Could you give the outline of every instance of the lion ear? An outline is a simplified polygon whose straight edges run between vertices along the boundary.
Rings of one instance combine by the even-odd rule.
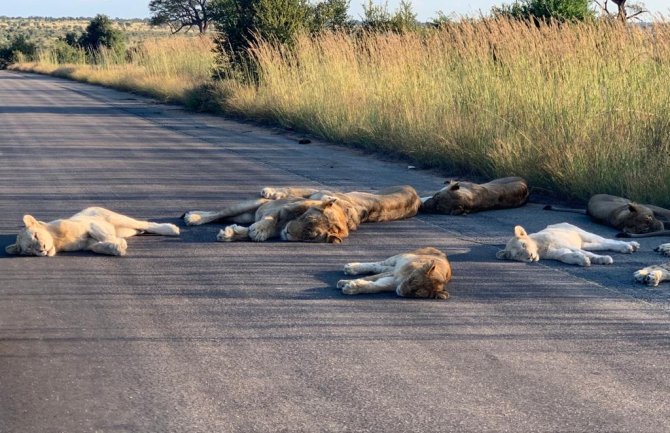
[[[328,235],[327,240],[328,243],[340,244],[342,243],[342,239],[339,236],[335,235]]]
[[[454,191],[459,189],[460,187],[460,185],[458,181],[452,181],[449,185],[448,189],[451,191]]]
[[[26,228],[28,228],[36,226],[39,224],[37,220],[32,216],[30,215],[24,215],[23,218],[23,222]]]
[[[325,200],[321,203],[321,207],[324,209],[325,209],[332,206],[337,200],[338,199],[333,197]]]
[[[523,237],[527,236],[527,233],[523,227],[519,225],[517,225],[516,227],[515,225],[514,232],[516,237]]]
[[[425,272],[428,274],[434,270],[436,266],[436,264],[435,260],[431,260],[430,262],[425,265]]]
[[[6,253],[10,254],[11,255],[17,255],[21,252],[20,251],[18,244],[11,244],[5,248]]]
[[[639,212],[638,211],[638,209],[636,205],[632,203],[629,203],[628,206],[629,211],[633,213]]]
[[[499,250],[496,254],[496,258],[501,260],[508,259],[509,257],[509,252],[505,250]]]

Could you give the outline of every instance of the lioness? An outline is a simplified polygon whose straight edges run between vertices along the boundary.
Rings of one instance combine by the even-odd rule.
[[[528,186],[525,180],[519,177],[506,177],[483,184],[479,184],[462,181],[448,181],[446,186],[432,196],[421,198],[422,202],[420,211],[428,213],[440,213],[454,215],[458,215],[487,210],[517,207],[523,205],[527,202],[529,194]]]
[[[664,230],[664,224],[670,223],[670,210],[647,204],[638,204],[621,197],[605,194],[596,194],[590,198],[586,211],[577,209],[563,209],[551,206],[545,206],[545,210],[552,210],[584,213],[590,216],[595,222],[613,227],[622,231],[626,237],[643,237],[670,234],[669,230]]]
[[[635,272],[634,277],[636,281],[654,287],[658,286],[660,282],[670,280],[670,262],[665,263],[665,264],[649,266]],[[666,256],[670,256],[670,243],[664,243],[655,248],[654,250]]]
[[[263,241],[280,235],[283,240],[294,241],[339,243],[363,222],[379,222],[403,219],[416,215],[420,204],[420,198],[411,186],[399,186],[383,190],[376,194],[361,192],[342,193],[323,190],[303,188],[264,188],[261,193],[264,198],[245,201],[233,205],[218,212],[190,211],[183,216],[188,225],[199,225],[222,219],[236,223],[221,230],[216,239],[225,242],[243,240]],[[247,228],[236,224],[252,224]]]
[[[89,207],[67,219],[59,219],[48,223],[37,221],[32,215],[24,215],[23,220],[25,228],[19,232],[16,243],[6,247],[6,253],[33,256],[53,256],[60,251],[72,251],[89,250],[97,253],[109,255],[122,256],[126,254],[127,244],[125,239],[144,232],[168,236],[178,236],[180,232],[178,227],[172,224],[160,223],[138,220],[98,207]]]
[[[367,273],[374,273],[375,275],[352,280],[340,280],[337,284],[344,294],[352,295],[365,293],[396,292],[397,296],[418,298],[447,299],[449,295],[444,286],[450,281],[452,274],[451,268],[446,256],[443,252],[431,247],[426,247],[402,254],[398,254],[380,262],[354,263],[349,263],[344,266],[344,273],[348,275],[357,275]]]
[[[589,266],[593,264],[613,264],[613,259],[609,256],[598,255],[588,251],[601,251],[605,250],[626,253],[631,253],[638,250],[640,246],[637,242],[620,241],[607,239],[579,228],[571,224],[561,223],[548,226],[544,229],[536,233],[528,235],[521,226],[516,226],[514,230],[515,236],[507,244],[504,250],[498,251],[496,258],[529,262],[535,262],[542,258],[556,260],[569,264],[574,264],[582,266]]]

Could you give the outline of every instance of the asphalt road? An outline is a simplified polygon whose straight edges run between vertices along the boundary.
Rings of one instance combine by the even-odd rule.
[[[544,212],[539,205],[460,217],[429,215],[404,221],[364,226],[341,245],[282,243],[214,243],[218,225],[184,228],[180,239],[151,236],[130,238],[128,257],[118,258],[76,252],[49,258],[8,257],[3,248],[12,242],[25,212],[45,221],[70,215],[89,205],[99,205],[134,216],[178,223],[179,214],[192,209],[216,209],[229,202],[254,195],[267,185],[321,185],[332,188],[369,190],[407,182],[423,192],[439,189],[444,177],[357,151],[316,142],[300,146],[295,135],[204,115],[191,114],[129,94],[48,77],[0,72],[0,432],[573,432],[670,432],[670,283],[655,290],[633,283],[632,271],[664,260],[650,250],[662,240],[644,238],[642,251],[633,255],[613,254],[615,265],[580,268],[549,262],[529,265],[495,260],[495,253],[519,222],[532,232],[550,223],[568,221],[609,237],[616,231],[590,223],[585,216]],[[447,302],[399,299],[390,294],[345,297],[334,286],[346,261],[379,259],[428,244],[445,250],[455,271]]]

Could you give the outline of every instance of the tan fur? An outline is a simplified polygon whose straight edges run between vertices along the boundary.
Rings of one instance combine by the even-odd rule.
[[[339,243],[362,223],[397,220],[414,216],[418,210],[420,200],[414,189],[408,186],[400,186],[381,191],[377,194],[362,192],[341,193],[332,191],[303,188],[264,188],[261,193],[264,198],[240,202],[218,212],[193,211],[185,213],[184,218],[188,225],[198,225],[220,220],[224,220],[236,223],[221,230],[217,238],[221,241],[251,240],[262,241],[279,236],[284,240],[293,241]],[[237,225],[252,223],[249,227]]]
[[[172,236],[179,236],[179,228],[172,224],[162,224],[134,219],[100,207],[90,207],[66,219],[60,219],[47,223],[38,221],[28,214],[23,217],[25,228],[19,232],[16,243],[6,247],[6,253],[36,256],[52,256],[61,251],[73,251],[88,250],[102,254],[122,256],[126,254],[127,244],[125,239],[143,232]]]
[[[609,256],[603,256],[591,253],[590,251],[601,251],[605,250],[626,253],[631,253],[639,249],[639,243],[614,240],[610,240],[586,231],[567,223],[561,223],[548,226],[540,232],[528,235],[521,226],[515,226],[515,236],[507,244],[504,250],[500,250],[497,254],[497,258],[527,262],[534,262],[540,259],[548,259],[557,260],[565,263],[586,266],[593,264],[613,264],[613,259]]]
[[[421,212],[457,215],[465,214],[487,210],[510,208],[524,205],[527,201],[529,194],[528,186],[525,180],[519,177],[509,177],[498,179],[482,184],[460,181],[450,181],[446,187],[429,197],[422,198]]]
[[[396,255],[379,262],[349,263],[344,266],[344,272],[348,275],[356,275],[370,273],[375,274],[367,277],[351,280],[340,280],[337,284],[344,294],[352,295],[366,293],[393,292],[402,297],[419,298],[446,299],[450,296],[445,289],[446,284],[451,280],[452,274],[451,268],[446,256],[443,252],[431,247],[426,247],[406,253]]]
[[[658,286],[662,282],[670,279],[670,262],[663,264],[649,266],[635,272],[634,277],[636,281],[654,287]],[[670,256],[670,243],[664,243],[655,248],[654,251],[666,256]]]
[[[658,286],[661,282],[665,281],[670,280],[670,262],[664,264],[658,265],[649,266],[635,272],[634,277],[637,282],[653,287]]]
[[[636,204],[625,198],[604,194],[597,194],[590,198],[587,207],[587,214],[595,221],[599,223],[608,225],[629,234],[643,234],[661,231],[664,229],[664,223],[670,221],[670,210],[665,209],[652,205]]]

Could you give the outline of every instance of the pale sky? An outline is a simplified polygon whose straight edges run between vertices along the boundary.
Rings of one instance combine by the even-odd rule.
[[[99,13],[121,18],[144,18],[149,16],[148,0],[0,0],[0,16],[50,16],[54,17],[73,16],[80,16],[91,17]],[[448,15],[478,15],[480,11],[488,13],[492,6],[512,2],[508,0],[442,0],[413,0],[414,10],[418,15],[418,19],[424,21],[434,17],[439,9]],[[643,2],[650,11],[656,14],[660,13],[670,18],[670,5],[667,0],[647,0]],[[351,0],[350,14],[358,20],[362,14],[362,4],[364,0]],[[400,0],[388,0],[389,10],[394,10]],[[613,4],[611,10],[617,9]],[[375,0],[377,4],[383,0]]]

